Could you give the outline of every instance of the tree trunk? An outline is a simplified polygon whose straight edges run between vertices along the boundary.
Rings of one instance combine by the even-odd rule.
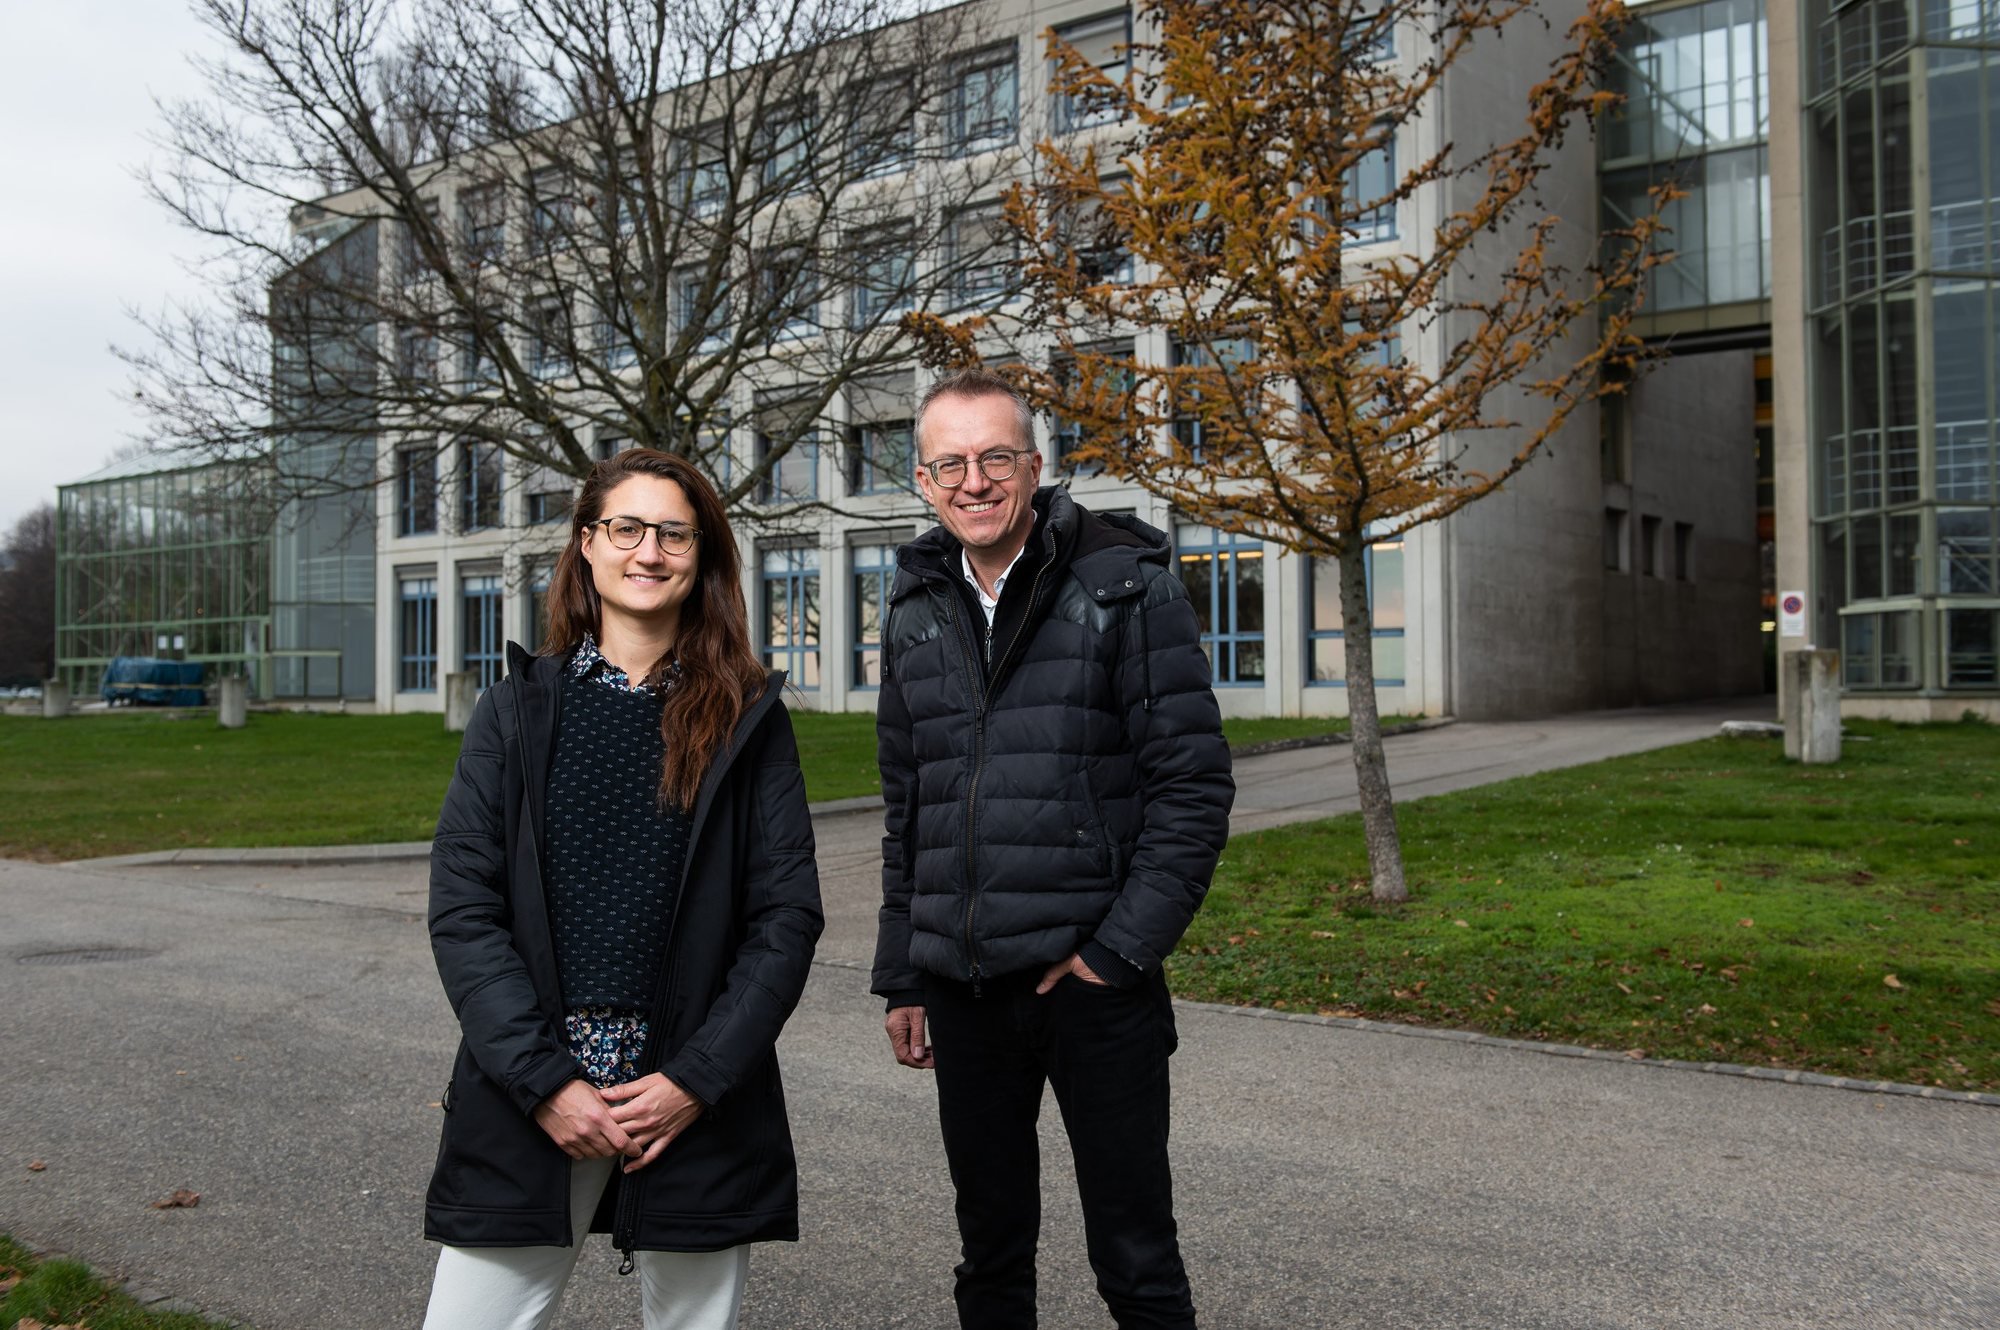
[[[1354,539],[1339,556],[1345,668],[1354,764],[1371,874],[1373,899],[1386,902],[1402,902],[1408,897],[1393,800],[1383,746],[1372,665],[1371,608],[1366,579],[1366,544]]]

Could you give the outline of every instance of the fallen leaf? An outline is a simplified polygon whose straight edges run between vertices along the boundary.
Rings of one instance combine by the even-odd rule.
[[[1614,981],[1615,985],[1625,994],[1630,995],[1633,993],[1633,989],[1626,984],[1620,981]]]
[[[1625,1056],[1634,1060],[1643,1060],[1647,1055],[1647,1050],[1640,1048],[1633,1048],[1626,1051]]]
[[[46,1170],[47,1166],[45,1161],[37,1159],[29,1162],[27,1166],[28,1171],[35,1172],[41,1172]]]
[[[1886,987],[1898,990],[1902,989],[1904,986],[1895,974],[1891,973],[1884,975],[1883,982]]]
[[[151,1203],[151,1208],[164,1210],[174,1208],[192,1208],[198,1205],[201,1199],[200,1194],[185,1188],[179,1188],[164,1198]]]
[[[1454,919],[1454,926],[1462,928],[1469,928],[1469,923],[1463,919]]]
[[[1745,917],[1738,920],[1738,927],[1749,928],[1754,927],[1754,919]]]
[[[1957,847],[1962,847],[1966,846],[1970,843],[1968,839],[1964,838],[1952,838],[1952,844]]]
[[[1335,932],[1322,930],[1312,930],[1309,935],[1315,939],[1334,939],[1339,935]]]
[[[4,1299],[20,1281],[20,1275],[9,1275],[0,1278],[0,1299]]]

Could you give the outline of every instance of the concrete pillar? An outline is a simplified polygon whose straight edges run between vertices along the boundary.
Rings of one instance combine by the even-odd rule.
[[[1840,680],[1840,652],[1829,649],[1810,649],[1787,652],[1783,660],[1785,753],[1788,758],[1811,764],[1838,762],[1841,749]]]
[[[247,709],[248,693],[247,680],[240,675],[222,676],[218,681],[218,717],[221,728],[236,729],[244,728],[247,722]]]
[[[478,697],[478,675],[473,672],[453,672],[445,675],[445,727],[447,731],[461,733],[467,728]]]
[[[70,712],[71,698],[69,686],[64,681],[52,679],[44,681],[42,688],[42,713],[45,718],[55,718],[65,716]]]

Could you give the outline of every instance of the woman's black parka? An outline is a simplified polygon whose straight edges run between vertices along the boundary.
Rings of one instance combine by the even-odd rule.
[[[813,839],[791,723],[779,695],[784,675],[775,671],[702,783],[640,1073],[661,1072],[708,1107],[654,1163],[632,1175],[616,1172],[592,1223],[624,1250],[700,1251],[797,1236],[797,1176],[774,1045],[803,988],[822,923]],[[437,827],[431,859],[429,927],[441,978],[463,1034],[444,1099],[444,1128],[425,1210],[425,1236],[457,1246],[569,1245],[569,1160],[532,1119],[533,1108],[581,1071],[566,1048],[563,1004],[543,883],[541,830],[558,725],[561,659],[531,656],[510,643],[508,676],[483,694],[472,716]]]

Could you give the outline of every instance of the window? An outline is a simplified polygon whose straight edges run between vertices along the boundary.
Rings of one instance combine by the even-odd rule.
[[[573,211],[572,184],[566,169],[558,166],[539,168],[530,174],[527,189],[530,240],[537,252],[547,253],[564,245],[572,233]]]
[[[728,200],[731,190],[727,145],[729,132],[726,122],[718,121],[696,128],[682,147],[683,156],[680,174],[687,208],[698,215],[719,211]]]
[[[462,498],[460,530],[469,532],[500,526],[501,520],[502,458],[498,444],[467,441],[461,445]]]
[[[1261,683],[1265,677],[1263,607],[1264,550],[1260,541],[1189,523],[1177,524],[1175,545],[1180,578],[1195,608],[1201,631],[1201,640],[1217,685]]]
[[[960,306],[999,299],[1008,291],[1017,263],[1016,239],[1007,225],[999,203],[970,208],[956,214],[949,224],[948,245],[954,272],[953,290]]]
[[[756,260],[758,295],[764,307],[764,323],[771,339],[809,335],[817,327],[818,275],[813,269],[810,252],[801,246],[764,251]]]
[[[761,181],[764,187],[797,193],[811,181],[811,146],[817,139],[817,111],[813,101],[806,99],[768,108],[760,119],[755,138]]]
[[[819,551],[813,547],[766,548],[762,556],[761,571],[762,651],[768,666],[788,671],[792,685],[806,690],[819,687],[820,641],[819,598]]]
[[[1081,273],[1093,282],[1128,286],[1135,278],[1135,263],[1126,238],[1104,213],[1100,202],[1092,199],[1067,209],[1058,219],[1062,241],[1075,251]],[[1129,177],[1117,176],[1104,179],[1100,186],[1107,195],[1117,195],[1129,189]]]
[[[568,373],[572,366],[572,332],[567,301],[560,295],[548,295],[532,299],[527,310],[528,356],[530,372],[539,377],[557,377]]]
[[[1658,516],[1642,516],[1640,526],[1640,570],[1643,576],[1652,577],[1661,576],[1661,553],[1660,546],[1662,522]]]
[[[500,261],[505,255],[505,202],[498,182],[471,187],[460,193],[460,229],[467,263],[475,268],[486,263]]]
[[[573,497],[570,491],[565,488],[536,490],[526,495],[526,521],[531,524],[551,524],[565,521],[572,513]]]
[[[593,342],[602,363],[608,369],[622,369],[638,363],[639,355],[636,339],[640,334],[629,306],[615,288],[601,293],[594,303]]]
[[[849,244],[854,258],[855,283],[850,293],[849,312],[850,327],[859,330],[877,326],[894,314],[910,308],[914,241],[909,222],[897,222],[856,231]]]
[[[436,383],[440,362],[440,345],[436,329],[418,325],[405,325],[398,330],[396,368],[398,378],[411,385]]]
[[[462,654],[462,668],[477,675],[479,689],[484,690],[500,680],[503,660],[501,578],[497,573],[462,575],[460,609]]]
[[[1950,607],[1944,611],[1945,686],[1991,689],[2000,683],[2000,609],[1986,608],[1959,609]]]
[[[729,341],[731,324],[730,293],[725,280],[709,291],[705,272],[700,269],[685,269],[674,275],[675,323],[679,331],[696,330],[699,335],[698,346],[704,349],[717,349]]]
[[[1604,567],[1608,572],[1629,572],[1627,531],[1628,516],[1625,510],[1607,507],[1604,514],[1603,535],[1603,553]]]
[[[852,552],[853,580],[853,673],[851,681],[856,688],[878,688],[881,683],[881,640],[895,574],[896,545],[891,544],[857,545]]]
[[[437,456],[435,448],[428,445],[401,447],[396,452],[397,535],[406,536],[434,533],[437,529]]]
[[[1081,426],[1076,422],[1057,416],[1052,421],[1053,460],[1056,468],[1076,474],[1093,474],[1103,469],[1099,464],[1080,465],[1073,456],[1083,442]],[[1134,387],[1130,365],[1099,365],[1100,384],[1105,391],[1129,394]],[[1133,355],[1133,345],[1127,342],[1080,349],[1087,355],[1100,355],[1112,361],[1129,361]],[[1065,387],[1070,386],[1079,370],[1075,360],[1059,360],[1054,369]]]
[[[849,479],[851,491],[857,495],[912,491],[914,464],[912,423],[909,419],[857,423],[849,428]]]
[[[437,588],[435,576],[399,578],[399,649],[400,655],[399,690],[406,692],[435,692],[437,687],[437,625],[436,616]]]
[[[1217,369],[1232,371],[1255,362],[1255,343],[1246,338],[1219,339],[1210,347],[1173,338],[1169,347],[1170,366],[1177,369]],[[1206,437],[1208,427],[1194,411],[1201,398],[1200,390],[1191,384],[1176,383],[1176,411],[1171,430],[1176,442],[1187,451],[1189,461],[1198,464],[1213,442]]]
[[[818,445],[816,435],[808,428],[789,443],[789,447],[771,464],[758,486],[758,503],[772,504],[807,501],[817,497]],[[758,454],[761,465],[778,449],[783,446],[790,429],[779,426],[758,433]]]
[[[951,142],[960,155],[985,150],[1014,140],[1018,106],[1018,81],[1015,49],[1011,43],[992,47],[964,59],[957,68],[950,109]]]
[[[863,178],[891,174],[905,169],[914,161],[916,148],[915,79],[907,69],[850,85],[845,94],[847,131],[848,171]]]
[[[554,563],[546,560],[536,560],[529,564],[524,581],[526,602],[524,620],[529,625],[528,646],[537,650],[547,639],[549,626],[548,593],[553,574]]]
[[[1129,10],[1123,9],[1054,28],[1054,36],[1099,70],[1111,83],[1125,85],[1130,73],[1131,18]],[[1119,107],[1101,93],[1077,95],[1056,92],[1052,93],[1054,122],[1059,131],[1074,131],[1118,120]],[[1057,73],[1052,61],[1052,82]]]
[[[1373,676],[1378,684],[1399,685],[1405,681],[1405,653],[1406,609],[1403,577],[1404,543],[1398,539],[1370,544],[1364,552],[1370,611]],[[1307,594],[1309,610],[1307,664],[1309,685],[1346,686],[1346,670],[1338,559],[1314,558],[1307,566]]]
[[[600,166],[605,174],[600,186],[599,218],[610,223],[612,235],[627,236],[634,232],[643,210],[647,184],[642,176],[640,155],[635,147],[626,145],[619,148],[614,156]]]
[[[1694,530],[1691,523],[1676,522],[1673,526],[1673,575],[1676,581],[1689,582],[1694,581]]]
[[[396,279],[406,287],[415,285],[431,274],[431,266],[424,257],[418,241],[418,228],[407,221],[395,226]],[[421,206],[425,222],[434,228],[439,225],[442,216],[439,202],[433,199],[424,201]]]
[[[1356,213],[1352,226],[1354,240],[1363,244],[1394,240],[1398,234],[1396,222],[1396,200],[1391,196],[1398,186],[1395,141],[1392,132],[1382,145],[1365,153],[1350,170],[1346,185],[1349,211],[1354,211],[1372,202],[1377,206]]]
[[[619,453],[633,446],[627,437],[617,434],[600,431],[595,437],[594,446],[595,459],[599,461],[607,460]]]
[[[463,386],[474,389],[498,380],[498,362],[490,341],[474,329],[467,328],[460,334],[458,349],[464,374]]]

